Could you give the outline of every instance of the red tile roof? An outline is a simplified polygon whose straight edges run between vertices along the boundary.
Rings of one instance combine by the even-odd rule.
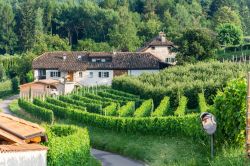
[[[41,151],[48,150],[48,148],[39,144],[26,144],[16,145],[12,144],[14,145],[0,145],[0,153],[16,152],[25,151]]]
[[[126,70],[133,69],[160,69],[161,63],[159,59],[154,56],[150,53],[134,52],[118,52],[114,53],[112,52],[81,52],[77,51],[75,52],[51,52],[45,53],[35,59],[34,60],[32,65],[33,69],[57,69],[61,71],[83,71],[89,69],[105,69],[109,70],[116,69],[122,69]],[[99,58],[108,57],[112,59],[108,62],[91,62],[91,58],[95,57],[101,57]]]
[[[8,137],[8,139],[12,139],[12,141],[20,143],[20,138],[21,140],[23,140],[30,139],[39,136],[43,136],[45,132],[45,129],[36,124],[32,123],[16,117],[2,113],[0,113],[0,134],[2,134],[2,137]],[[18,138],[19,138],[19,139],[15,139]],[[12,138],[11,136],[12,134]]]

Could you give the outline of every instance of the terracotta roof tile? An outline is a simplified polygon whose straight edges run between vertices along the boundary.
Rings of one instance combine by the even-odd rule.
[[[48,148],[39,144],[22,144],[20,145],[0,145],[0,153],[16,152],[25,151],[41,151],[48,150]]]
[[[119,52],[115,53],[109,52],[48,52],[50,53],[45,53],[38,57],[34,60],[32,65],[34,69],[57,69],[61,71],[83,71],[89,69],[159,69],[161,65],[160,64],[160,60],[154,56],[150,53],[134,52]],[[108,57],[112,60],[109,62],[91,62],[92,57]]]
[[[0,129],[5,131],[23,140],[33,138],[37,136],[41,136],[44,135],[45,131],[45,129],[36,124],[29,122],[13,116],[2,113],[0,113]]]

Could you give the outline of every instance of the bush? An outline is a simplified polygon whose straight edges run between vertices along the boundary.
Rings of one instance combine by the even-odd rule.
[[[20,82],[18,78],[16,77],[15,77],[11,79],[12,85],[12,92],[14,93],[18,93],[19,91],[19,82]]]
[[[46,100],[47,102],[58,106],[68,108],[77,109],[83,111],[87,111],[86,108],[87,107],[83,107],[72,104],[66,103],[56,99],[49,97],[47,97]]]
[[[214,100],[214,106],[213,113],[215,114],[218,126],[217,133],[217,139],[222,143],[227,143],[225,142],[231,143],[234,145],[239,144],[241,145],[245,143],[245,138],[246,116],[246,94],[247,96],[246,89],[246,80],[242,78],[240,79],[234,80],[228,83],[227,87],[225,87],[223,91],[219,91]]]
[[[6,80],[8,81],[0,82],[0,98],[2,98],[8,96],[12,94],[12,85],[11,80]]]
[[[98,100],[106,102],[111,102],[115,101],[112,99],[99,96],[92,93],[85,93],[83,96],[87,97],[91,99]]]
[[[41,107],[35,105],[31,103],[21,99],[19,99],[18,102],[19,106],[36,118],[49,123],[53,123],[54,119],[54,115],[52,111],[48,109]]]
[[[170,105],[170,101],[169,97],[164,97],[161,101],[161,102],[157,108],[156,108],[154,112],[152,112],[151,116],[155,117],[159,117],[166,116],[170,114],[169,111]]]
[[[102,110],[102,114],[106,116],[115,116],[117,113],[117,111],[120,107],[120,105],[116,103],[112,103],[106,107]]]
[[[175,116],[181,116],[185,115],[186,111],[187,103],[188,101],[186,97],[184,96],[183,95],[180,99],[178,108],[176,110],[174,113]]]
[[[54,104],[51,104],[47,102],[42,101],[38,99],[34,99],[33,103],[38,106],[46,108],[52,110],[55,115],[56,116],[62,118],[67,118],[67,114],[64,113],[66,112],[72,112],[72,109],[65,107],[58,106]],[[80,111],[79,109],[78,111]]]
[[[71,99],[71,98],[64,96],[60,96],[59,98],[60,100],[65,102],[68,103],[78,105],[76,106],[86,107],[88,112],[97,113],[101,113],[102,107],[103,106],[99,104],[89,103],[83,102]]]
[[[140,107],[136,109],[135,113],[134,111],[134,116],[137,117],[145,117],[150,116],[150,115],[154,108],[153,104],[153,100],[151,99],[144,101]]]
[[[90,103],[102,105],[104,107],[108,106],[110,103],[111,102],[107,102],[100,100],[91,99],[87,97],[84,97],[76,95],[72,95],[72,97],[73,99],[81,101],[85,103]]]
[[[47,157],[48,162],[48,166],[53,166],[76,165],[74,166],[81,165],[86,166],[90,158],[90,142],[89,135],[87,129],[82,129],[74,126],[60,125],[55,125],[53,126],[46,126],[46,130],[48,137],[49,142],[44,144],[49,147],[49,149]]]
[[[207,112],[208,109],[206,101],[204,94],[205,93],[199,93],[198,95],[199,109],[200,112]]]
[[[131,102],[133,101],[129,102],[125,105],[121,107],[118,111],[119,118],[120,117],[129,117],[133,116],[133,114],[135,110],[135,102]]]
[[[116,95],[123,96],[128,98],[132,98],[139,99],[140,97],[140,96],[129,93],[123,92],[124,91],[120,91],[113,89],[107,89],[106,91],[109,93]]]

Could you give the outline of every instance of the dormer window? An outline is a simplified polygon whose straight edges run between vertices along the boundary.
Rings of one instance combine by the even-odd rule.
[[[108,62],[112,62],[112,58],[110,57],[103,57],[99,58],[91,58],[91,62],[102,63]]]
[[[101,62],[106,62],[106,59],[101,59]]]
[[[94,58],[92,58],[92,62],[96,62],[96,59]]]

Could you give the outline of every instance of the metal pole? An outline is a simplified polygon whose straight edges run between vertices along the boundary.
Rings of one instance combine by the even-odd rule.
[[[215,158],[214,157],[214,151],[213,138],[214,134],[212,134],[211,137],[211,159]]]

